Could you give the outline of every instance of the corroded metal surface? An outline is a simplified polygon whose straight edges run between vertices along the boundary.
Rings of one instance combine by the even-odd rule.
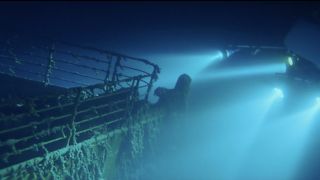
[[[65,92],[56,94],[48,94],[44,96],[20,97],[14,102],[8,96],[2,99],[0,107],[0,177],[4,179],[11,179],[17,171],[25,172],[21,176],[27,176],[31,178],[44,178],[69,177],[73,179],[81,179],[76,170],[70,170],[70,167],[60,167],[69,164],[64,162],[76,157],[77,161],[94,160],[101,163],[94,155],[104,156],[94,151],[90,154],[84,145],[96,143],[95,147],[103,146],[105,152],[108,147],[108,142],[102,141],[103,137],[109,137],[110,133],[127,129],[131,127],[137,127],[136,123],[131,122],[133,118],[132,110],[135,103],[139,101],[146,102],[153,83],[157,78],[159,71],[158,66],[146,60],[88,47],[84,47],[62,42],[51,41],[46,47],[42,41],[36,45],[29,44],[25,41],[19,45],[20,39],[15,39],[9,39],[1,50],[0,56],[2,73],[21,78],[30,79],[44,84],[43,88],[50,85],[65,87]],[[88,175],[87,179],[93,179],[104,176],[99,172],[93,172],[98,174]],[[49,167],[50,177],[43,175],[42,167]],[[63,168],[65,175],[57,175]],[[134,67],[139,63],[147,67],[140,66]],[[135,62],[128,65],[125,62]],[[89,165],[81,166],[87,169]],[[97,162],[91,166],[98,166]],[[136,146],[134,151],[138,151]],[[60,170],[56,170],[59,165]]]

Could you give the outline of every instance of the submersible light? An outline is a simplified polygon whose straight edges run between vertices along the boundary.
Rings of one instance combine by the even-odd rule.
[[[283,98],[284,96],[283,91],[282,90],[278,88],[274,88],[274,92],[276,97]]]
[[[238,49],[227,49],[221,52],[224,60],[225,59],[226,59],[230,57],[234,54],[238,52],[240,50]]]
[[[291,67],[293,65],[293,61],[292,57],[289,56],[287,60],[287,62]]]

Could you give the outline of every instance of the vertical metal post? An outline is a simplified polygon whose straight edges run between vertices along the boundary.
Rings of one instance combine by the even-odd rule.
[[[118,56],[114,66],[112,78],[112,85],[114,85],[115,89],[117,84],[116,85],[116,80],[118,73],[117,75],[117,70],[120,65],[120,62],[121,58],[122,57]]]
[[[47,86],[50,82],[50,75],[52,72],[52,70],[55,65],[55,63],[53,59],[55,47],[55,45],[52,41],[51,49],[50,47],[49,53],[48,64],[46,73],[44,79],[44,85]]]
[[[131,95],[127,96],[126,103],[126,107],[127,117],[130,117],[131,115],[132,108],[135,101],[135,82],[138,81],[135,77],[132,81],[130,89],[130,94]]]
[[[148,101],[149,94],[151,90],[153,85],[153,81],[157,78],[157,74],[159,73],[159,68],[158,66],[154,66],[154,69],[150,78],[150,80],[148,86],[147,93],[146,91],[145,101]]]
[[[107,69],[104,81],[104,88],[105,92],[110,92],[112,89],[109,81],[110,77],[110,74],[112,62],[112,55],[108,55],[108,53],[106,56],[108,61],[107,65]]]
[[[105,81],[106,84],[108,82],[110,77],[109,78],[110,74],[112,60],[112,56],[111,55],[107,55],[107,59],[108,61],[107,66],[107,70],[105,78],[104,82]]]
[[[70,132],[68,139],[68,141],[67,145],[72,145],[77,144],[76,137],[76,129],[75,122],[78,112],[78,107],[81,102],[81,94],[83,90],[82,88],[78,88],[77,91],[77,95],[74,101],[74,107],[69,128]]]

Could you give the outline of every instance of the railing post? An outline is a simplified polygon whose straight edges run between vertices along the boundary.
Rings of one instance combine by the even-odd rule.
[[[107,66],[106,74],[104,79],[104,83],[105,91],[108,92],[112,91],[112,83],[110,86],[110,75],[111,71],[112,59],[112,55],[107,54],[106,57],[108,61]]]
[[[68,146],[77,144],[76,135],[76,130],[75,121],[78,114],[78,109],[79,105],[81,102],[81,96],[83,89],[81,88],[77,88],[76,94],[77,94],[74,100],[74,106],[72,115],[71,120],[69,125],[68,123],[68,127],[70,132],[67,143]]]
[[[110,55],[106,55],[107,57],[108,62],[107,65],[107,70],[105,78],[104,82],[105,81],[106,84],[108,82],[110,77],[109,78],[110,74],[112,60],[112,56]]]
[[[50,48],[49,53],[48,63],[47,70],[45,75],[44,84],[46,87],[50,82],[50,76],[52,72],[52,70],[55,65],[55,63],[53,59],[54,52],[55,48],[55,45],[52,41],[52,44]]]
[[[150,79],[147,90],[145,97],[145,101],[148,101],[150,91],[151,91],[153,85],[153,81],[157,79],[158,78],[157,75],[160,71],[159,67],[158,66],[154,66],[154,69],[150,78]]]
[[[117,84],[116,83],[117,74],[117,70],[120,65],[120,62],[121,58],[122,57],[118,56],[114,66],[112,77],[112,85],[114,85],[116,89]]]

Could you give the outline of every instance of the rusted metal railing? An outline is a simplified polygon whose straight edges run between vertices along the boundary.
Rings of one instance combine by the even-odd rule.
[[[11,167],[28,162],[36,158],[43,157],[60,149],[86,141],[100,133],[104,133],[109,129],[120,128],[130,115],[134,104],[137,100],[147,101],[153,84],[160,72],[159,67],[147,60],[95,48],[76,45],[64,42],[40,39],[35,44],[24,38],[13,38],[2,44],[0,51],[0,70],[3,74],[35,81],[44,84],[43,88],[50,86],[65,87],[65,92],[61,94],[49,94],[44,96],[26,97],[18,104],[7,101],[0,102],[0,178],[6,176],[12,172]],[[143,92],[144,98],[139,100],[139,92]]]

